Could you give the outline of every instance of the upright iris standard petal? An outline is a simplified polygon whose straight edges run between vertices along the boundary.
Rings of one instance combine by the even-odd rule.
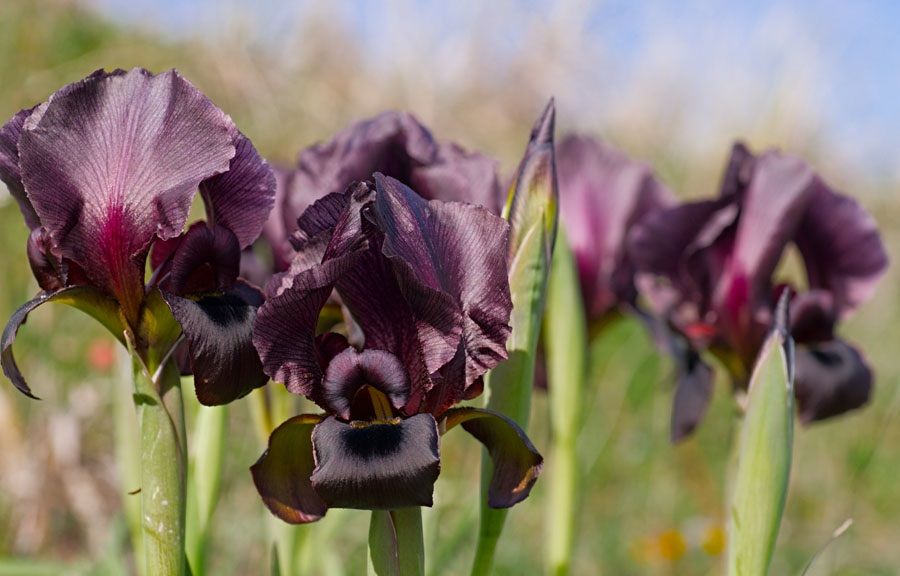
[[[173,315],[180,325],[187,341],[191,368],[195,381],[196,394],[201,403],[209,406],[227,404],[266,384],[268,380],[262,369],[261,363],[252,343],[252,330],[257,308],[262,304],[263,298],[260,291],[239,280],[224,293],[203,295],[195,298],[184,298],[167,292],[163,295]]]
[[[129,72],[99,73],[64,89],[32,113],[25,123],[19,146],[22,179],[42,224],[48,229],[61,255],[77,263],[97,286],[116,296],[130,323],[136,319],[143,292],[143,265],[153,237],[170,238],[181,233],[194,193],[201,181],[227,170],[235,151],[230,135],[234,128],[231,120],[208,99],[174,71],[154,76],[137,68]]]
[[[635,222],[670,203],[671,194],[654,177],[648,166],[632,160],[621,152],[593,138],[570,135],[561,141],[556,151],[557,171],[559,178],[561,217],[566,226],[568,238],[576,259],[586,308],[593,319],[598,319],[621,303],[633,303],[637,296],[633,281],[634,269],[626,249],[627,232]]]
[[[286,522],[297,524],[313,522],[325,515],[328,507],[319,495],[313,490],[310,480],[315,465],[311,437],[314,426],[323,420],[321,416],[301,415],[292,418],[283,423],[272,433],[267,450],[251,468],[254,483],[266,506],[277,516]]]
[[[392,509],[411,506],[432,506],[433,486],[440,472],[439,436],[436,422],[430,414],[419,414],[396,422],[359,425],[342,422],[331,416],[315,427],[312,437],[316,466],[311,478],[314,490],[331,507],[363,509]]]
[[[23,184],[19,162],[19,142],[25,122],[32,112],[33,108],[19,111],[9,121],[0,128],[0,181],[4,182],[18,205],[28,228],[32,230],[40,226],[40,221],[27,195]]]
[[[835,339],[825,342],[798,346],[796,350],[796,379],[795,390],[801,420],[805,423],[820,420],[862,407],[868,402],[871,393],[873,378],[872,372],[862,355],[857,349],[840,339]]]
[[[466,352],[466,387],[471,385],[480,376],[506,358],[505,345],[510,333],[509,318],[511,307],[505,262],[507,249],[508,227],[504,221],[480,207],[457,203],[437,202],[427,203],[410,189],[394,179],[376,173],[375,219],[384,236],[382,251],[393,262],[404,296],[418,317],[427,319],[431,325],[461,323],[462,331],[460,335]],[[456,343],[451,339],[435,339],[438,345],[450,345],[445,363],[456,353]]]
[[[246,248],[259,236],[274,204],[276,188],[275,176],[265,160],[260,156],[249,139],[234,128],[232,132],[233,141],[236,152],[230,163],[228,171],[210,178],[200,185],[200,191],[206,205],[207,215],[210,222],[224,227],[232,231],[236,237],[241,248]]]
[[[810,288],[826,291],[832,295],[837,316],[844,317],[872,296],[878,281],[883,277],[888,265],[888,258],[874,219],[854,200],[833,192],[817,176],[812,184],[813,196],[797,231],[796,242],[804,261]]]
[[[123,337],[124,326],[121,322],[116,302],[90,286],[72,286],[49,292],[42,292],[15,311],[4,329],[0,341],[0,362],[4,373],[16,387],[20,391],[27,396],[36,399],[18,368],[13,352],[13,345],[20,326],[26,322],[28,315],[42,304],[55,301],[68,304],[81,310],[98,320],[115,336],[121,341]]]
[[[454,408],[447,411],[444,425],[447,431],[458,425],[478,439],[487,449],[493,464],[493,470],[488,495],[490,506],[496,508],[508,508],[526,498],[541,472],[543,465],[543,458],[537,451],[525,433],[513,420],[492,411],[475,408]]]

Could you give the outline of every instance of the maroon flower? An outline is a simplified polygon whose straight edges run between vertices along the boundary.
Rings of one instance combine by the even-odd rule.
[[[729,369],[736,387],[744,389],[756,356],[772,323],[772,309],[785,285],[774,284],[773,274],[786,248],[792,243],[800,250],[809,289],[797,291],[791,302],[791,332],[797,344],[796,394],[801,418],[807,423],[863,406],[870,394],[872,374],[859,352],[835,335],[836,324],[870,296],[889,263],[874,221],[854,200],[835,192],[801,159],[771,151],[755,157],[740,143],[734,147],[718,199],[685,203],[653,215],[637,225],[630,239],[631,256],[646,279],[647,294],[679,338],[670,342],[680,358],[681,371],[673,413],[672,436],[676,441],[690,434],[703,416],[712,391],[712,373],[699,354],[708,349]]]
[[[84,310],[102,322],[119,340],[130,340],[146,362],[149,351],[164,353],[183,334],[189,350],[188,361],[196,376],[198,398],[207,405],[227,402],[266,382],[250,340],[252,322],[262,297],[258,290],[238,279],[240,250],[255,241],[273,203],[274,179],[268,166],[227,115],[174,70],[158,75],[136,70],[95,73],[56,92],[45,104],[17,113],[0,131],[0,175],[17,201],[29,228],[28,257],[42,292],[15,312],[2,337],[2,364],[4,372],[24,394],[32,395],[13,358],[12,347],[17,331],[32,310],[46,301],[60,301]],[[208,219],[183,230],[197,189],[204,200]],[[152,249],[153,275],[145,282],[145,266]]]
[[[399,181],[376,172],[373,183],[358,183],[316,201],[301,217],[294,243],[297,253],[288,272],[273,279],[267,289],[270,296],[260,310],[253,337],[266,373],[293,392],[309,397],[326,412],[321,415],[302,415],[283,423],[271,436],[268,449],[251,469],[258,490],[272,512],[288,522],[310,522],[319,519],[329,507],[373,509],[431,505],[433,484],[439,472],[439,435],[459,424],[486,445],[495,464],[489,499],[495,507],[508,507],[526,498],[540,471],[543,460],[515,422],[489,411],[452,406],[481,393],[481,376],[505,358],[511,305],[507,275],[508,224],[482,207],[456,202],[426,201]],[[315,336],[319,313],[334,289],[351,319],[350,340],[331,332]]]
[[[311,146],[301,152],[294,168],[275,170],[278,185],[275,206],[262,234],[273,251],[275,271],[284,271],[292,260],[294,250],[289,241],[297,229],[297,220],[312,203],[332,192],[343,192],[352,182],[368,179],[375,171],[390,176],[413,188],[425,199],[465,201],[484,206],[499,215],[503,199],[496,173],[496,162],[484,155],[467,151],[454,143],[437,141],[428,129],[408,112],[388,111],[352,124],[336,134],[331,140]],[[250,254],[246,254],[244,269],[258,278],[267,278],[266,269]]]

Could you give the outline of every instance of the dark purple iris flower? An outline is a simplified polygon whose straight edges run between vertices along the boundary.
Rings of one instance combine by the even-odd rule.
[[[771,151],[755,156],[739,143],[733,149],[718,199],[684,203],[650,216],[636,227],[630,238],[631,255],[644,279],[639,282],[678,337],[671,342],[679,357],[681,370],[673,408],[672,436],[676,441],[691,433],[704,414],[712,392],[712,372],[698,353],[707,349],[727,366],[736,388],[745,388],[756,356],[771,325],[774,305],[786,285],[774,283],[773,275],[788,245],[795,245],[806,271],[807,289],[792,287],[791,331],[797,346],[795,389],[802,421],[809,423],[864,406],[870,395],[873,374],[858,350],[834,334],[837,323],[870,297],[889,263],[874,220],[855,201],[834,191],[801,159]]]
[[[203,404],[223,404],[267,382],[251,341],[251,327],[263,294],[238,278],[241,248],[251,245],[261,231],[273,203],[275,184],[270,168],[224,112],[175,71],[154,75],[142,69],[95,73],[54,93],[46,103],[18,113],[0,129],[0,176],[16,199],[29,229],[28,257],[42,292],[15,312],[2,336],[2,369],[21,392],[33,397],[13,358],[12,347],[17,331],[30,312],[45,302],[58,301],[80,308],[102,322],[123,343],[128,340],[145,362],[158,364],[182,337],[187,347],[186,361],[195,374],[197,394]],[[184,230],[193,198],[199,189],[208,218]],[[152,274],[148,282],[145,272],[151,251]]]
[[[398,180],[376,172],[373,183],[360,182],[318,200],[302,214],[294,244],[297,251],[289,271],[272,279],[254,329],[254,341],[267,374],[293,392],[311,398],[325,414],[296,416],[278,427],[270,438],[268,449],[252,468],[255,485],[269,509],[288,523],[315,522],[331,507],[382,509],[431,505],[433,485],[440,470],[439,436],[459,424],[487,446],[495,466],[489,493],[491,505],[505,508],[525,499],[542,468],[542,458],[514,421],[484,409],[452,407],[482,392],[482,375],[506,358],[511,302],[507,277],[508,223],[483,207],[458,202],[426,201]],[[350,340],[332,331],[317,336],[317,319],[334,289],[347,312]]]
[[[273,250],[275,271],[285,271],[293,257],[294,249],[290,242],[299,216],[315,201],[330,193],[343,191],[352,183],[370,178],[373,173],[379,172],[397,179],[414,189],[425,199],[465,201],[484,206],[499,215],[503,200],[496,172],[496,162],[486,156],[466,150],[454,143],[437,141],[428,129],[408,112],[386,111],[376,116],[354,123],[338,133],[329,141],[311,146],[300,152],[296,165],[292,169],[275,169],[278,184],[275,206],[262,234]],[[258,260],[247,254],[244,265],[251,277],[266,278],[267,274]]]
[[[628,252],[626,242],[627,233],[640,219],[669,205],[672,195],[654,176],[648,165],[631,159],[620,151],[594,138],[568,134],[557,147],[556,156],[560,194],[561,216],[571,248],[575,257],[587,315],[591,322],[600,324],[623,306],[634,308],[638,294],[634,283],[635,269]]]

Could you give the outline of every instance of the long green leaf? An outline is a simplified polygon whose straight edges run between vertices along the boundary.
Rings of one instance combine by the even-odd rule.
[[[549,480],[549,494],[545,543],[548,574],[562,575],[570,573],[575,537],[580,479],[580,468],[577,456],[577,441],[584,417],[585,395],[585,383],[587,376],[587,328],[575,261],[562,229],[555,247],[549,283],[544,328],[544,343],[548,380],[548,391],[553,439]]]
[[[513,306],[511,321],[512,331],[507,347],[510,358],[489,373],[485,379],[485,390],[488,408],[514,419],[523,429],[527,429],[530,410],[536,352],[544,309],[547,282],[556,233],[558,196],[555,168],[553,136],[556,108],[551,100],[533,128],[530,140],[509,195],[504,214],[510,223],[510,255],[509,280]],[[482,490],[478,545],[472,571],[473,576],[490,573],[497,544],[505,522],[507,511],[489,508],[487,501],[487,490],[492,472],[491,460],[485,452],[482,462]]]
[[[793,429],[793,343],[787,330],[787,297],[785,293],[778,306],[775,327],[762,348],[750,382],[748,404],[739,440],[737,468],[730,511],[727,564],[729,576],[763,576],[768,573],[787,495],[792,453]]]

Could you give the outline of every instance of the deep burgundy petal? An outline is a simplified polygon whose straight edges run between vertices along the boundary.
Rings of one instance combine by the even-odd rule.
[[[344,423],[331,416],[316,426],[312,436],[316,465],[311,478],[313,489],[331,507],[362,509],[390,509],[413,506],[432,506],[433,486],[440,472],[439,437],[436,422],[430,414],[420,414],[392,423],[381,423],[358,426]]]
[[[26,252],[32,272],[42,290],[54,291],[59,289],[66,285],[66,275],[62,264],[53,253],[52,240],[44,228],[39,227],[32,230],[27,241]]]
[[[702,420],[708,408],[713,393],[714,375],[713,370],[700,357],[696,351],[688,350],[682,359],[678,360],[678,377],[673,403],[670,434],[670,438],[673,443],[679,442],[690,436]]]
[[[173,253],[168,268],[163,270],[167,273],[166,279],[161,285],[168,291],[178,295],[211,291],[223,291],[232,286],[237,279],[240,267],[240,249],[237,237],[227,228],[217,225],[210,226],[202,222],[193,226],[182,236]]]
[[[191,371],[195,378],[195,387],[198,400],[205,405],[222,405],[244,396],[253,390],[266,384],[269,378],[263,373],[261,363],[252,343],[252,329],[257,309],[264,299],[259,291],[245,283],[240,281],[227,291],[221,294],[203,295],[197,298],[184,298],[171,293],[162,293],[173,315],[180,325],[188,343]]]
[[[837,315],[832,294],[824,290],[813,290],[795,295],[790,302],[791,336],[797,343],[820,342],[833,339]]]
[[[623,153],[594,138],[569,135],[558,145],[556,155],[561,214],[576,260],[587,310],[593,319],[598,319],[622,302],[633,302],[636,296],[633,279],[634,269],[626,249],[626,235],[636,222],[670,203],[671,193],[655,179],[648,165],[630,159]]]
[[[386,351],[373,349],[358,351],[352,348],[347,348],[330,359],[322,384],[321,398],[328,410],[345,420],[351,419],[350,408],[356,393],[366,385],[383,392],[388,398],[394,408],[400,410],[406,404],[409,394],[409,380],[403,365],[397,357]]]
[[[874,219],[853,199],[834,192],[816,176],[811,184],[812,198],[797,231],[796,242],[805,263],[810,288],[830,291],[838,317],[842,317],[870,298],[877,284],[887,269],[888,258]]]
[[[500,215],[504,199],[497,174],[497,161],[482,154],[468,151],[453,143],[440,143],[432,162],[413,169],[408,184],[427,200],[460,201],[483,206],[495,214]],[[382,169],[376,171],[395,176]]]
[[[872,372],[859,350],[839,339],[826,342],[796,347],[795,394],[798,402],[800,418],[805,423],[825,419],[861,407],[867,403],[870,397],[873,381]]]
[[[19,146],[23,181],[36,211],[62,255],[80,265],[95,284],[118,297],[130,321],[135,321],[143,294],[143,266],[153,236],[169,239],[182,231],[194,192],[202,180],[226,170],[235,151],[230,137],[233,122],[194,87],[173,71],[154,76],[139,68],[127,73],[95,74],[58,92],[48,103],[35,110],[26,122]]]
[[[426,202],[398,180],[375,174],[377,191],[374,211],[379,230],[384,234],[383,253],[392,261],[403,294],[417,318],[427,323],[428,332],[420,331],[430,369],[445,364],[455,355],[460,335],[466,350],[466,386],[507,357],[505,344],[510,332],[509,319],[512,306],[507,277],[508,226],[503,220],[481,207],[467,204],[435,201]]]
[[[493,462],[493,471],[488,492],[489,505],[494,508],[508,508],[527,498],[543,467],[543,459],[521,428],[512,420],[500,414],[487,410],[469,407],[450,409],[446,415],[446,430],[448,431],[458,424],[484,444]]]
[[[32,112],[33,108],[21,110],[17,113],[0,128],[0,179],[7,187],[18,204],[26,224],[30,230],[40,227],[41,223],[25,191],[21,175],[18,145],[25,122]]]
[[[82,285],[63,288],[52,292],[41,292],[33,299],[20,306],[13,314],[4,329],[0,341],[0,362],[3,372],[22,393],[29,397],[37,399],[31,391],[19,369],[13,353],[13,345],[20,326],[25,323],[29,314],[38,307],[47,302],[58,302],[67,304],[83,311],[98,320],[116,337],[122,341],[124,328],[120,322],[116,303],[99,291],[89,286]]]
[[[351,253],[328,261],[293,278],[292,285],[277,296],[269,297],[259,310],[253,333],[253,342],[262,361],[264,371],[274,380],[284,383],[290,391],[312,397],[316,385],[322,380],[323,372],[316,359],[315,336],[316,323],[320,311],[328,299],[337,280],[351,269],[358,259],[356,254]]]
[[[228,171],[205,180],[200,186],[200,191],[205,203],[209,222],[226,227],[233,232],[242,248],[249,246],[260,234],[274,204],[276,188],[275,176],[268,164],[258,153],[248,138],[234,128],[233,139],[236,152],[230,163]]]
[[[312,430],[323,418],[313,415],[301,415],[288,420],[275,429],[269,439],[268,448],[254,465],[250,468],[256,488],[266,505],[272,513],[286,522],[297,524],[313,522],[324,516],[327,510],[327,505],[312,488],[310,477],[315,466],[311,438]]]

